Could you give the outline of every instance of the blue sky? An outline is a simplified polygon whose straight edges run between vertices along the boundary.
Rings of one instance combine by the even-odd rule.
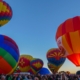
[[[20,54],[27,54],[32,55],[32,56],[37,58],[41,58],[44,62],[45,63],[44,66],[47,67],[47,65],[46,52],[51,48],[56,48],[57,46],[57,44],[55,38],[56,31],[58,27],[62,22],[71,17],[77,16],[80,15],[80,0],[49,0],[3,0],[6,1],[12,8],[13,12],[13,16],[10,22],[2,27],[0,29],[0,34],[2,34],[6,35],[10,37],[18,44],[20,52]],[[67,71],[68,69],[71,72],[75,72],[80,69],[80,68],[75,67],[75,65],[73,65],[70,61],[66,60],[66,62],[64,64],[60,69],[60,71],[63,70]]]

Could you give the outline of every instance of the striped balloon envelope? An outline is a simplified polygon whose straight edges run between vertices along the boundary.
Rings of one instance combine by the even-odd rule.
[[[77,66],[80,66],[80,16],[75,16],[77,17],[70,18],[68,19],[59,26],[56,33],[56,39],[58,46],[60,49],[60,50],[65,52],[65,57],[66,55],[68,59]]]
[[[13,40],[9,37],[4,35],[0,35],[0,74],[9,74],[13,73],[17,66],[20,54],[19,55],[19,50],[17,45],[14,40]]]
[[[4,25],[10,21],[12,17],[12,10],[9,4],[2,0],[0,0],[0,27]]]
[[[18,66],[20,71],[23,72],[28,72],[30,69],[30,61],[34,58],[30,55],[28,55],[24,54],[26,55],[21,55],[19,61]]]

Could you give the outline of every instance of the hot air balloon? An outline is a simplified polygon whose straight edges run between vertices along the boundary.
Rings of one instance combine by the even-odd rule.
[[[76,73],[76,75],[80,75],[80,71],[79,69]]]
[[[0,35],[0,74],[3,74],[1,73],[5,74],[9,74],[13,73],[17,66],[20,54],[19,55],[19,50],[17,45],[14,40],[13,40],[9,37],[5,35]]]
[[[47,65],[51,72],[54,74],[57,72],[58,72],[59,68],[63,65],[62,64],[58,66],[55,65],[49,62],[48,61]]]
[[[61,50],[61,51],[65,52],[65,56],[67,56],[67,57],[71,62],[77,66],[80,66],[80,16],[75,16],[77,17],[70,18],[68,19],[59,26],[56,33],[56,39],[58,46]]]
[[[12,10],[9,4],[2,0],[0,0],[0,27],[1,27],[10,21],[12,17]]]
[[[58,66],[64,63],[66,59],[64,56],[64,53],[61,53],[59,49],[57,48],[53,48],[49,50],[48,50],[47,54],[47,58],[48,62],[52,63],[53,65]]]
[[[30,67],[31,67],[30,71],[32,74],[36,74],[43,66],[43,64],[44,64],[42,60],[37,58],[34,58],[30,63]]]
[[[43,69],[42,67],[38,73],[41,75],[49,75],[50,73],[50,72],[47,68],[43,67]]]
[[[18,65],[21,72],[28,72],[30,68],[30,61],[34,58],[30,55],[21,55],[20,57],[19,64]]]

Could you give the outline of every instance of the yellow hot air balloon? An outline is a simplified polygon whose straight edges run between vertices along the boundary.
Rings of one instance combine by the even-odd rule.
[[[30,61],[34,58],[32,56],[28,55],[21,55],[20,57],[18,67],[19,65],[19,70],[22,72],[28,72],[30,69]]]

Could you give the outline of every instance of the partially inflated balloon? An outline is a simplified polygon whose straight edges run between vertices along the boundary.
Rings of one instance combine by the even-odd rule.
[[[12,17],[12,10],[8,3],[4,2],[6,1],[0,0],[0,27],[4,25],[9,22]]]
[[[76,72],[76,75],[80,75],[80,70]]]
[[[52,63],[53,65],[58,66],[64,63],[66,59],[64,56],[64,53],[60,52],[61,51],[57,48],[53,48],[49,50],[48,50],[47,54],[47,58],[48,62]]]
[[[42,68],[44,63],[43,62],[41,59],[35,58],[30,62],[31,70],[30,71],[34,74],[35,74]]]
[[[43,75],[50,75],[50,71],[46,68],[44,67],[42,68],[41,68],[39,72],[38,73],[38,74]]]
[[[29,71],[30,67],[30,61],[34,58],[32,56],[28,55],[21,55],[20,58],[18,66],[19,66],[20,71],[25,72]]]
[[[76,16],[76,17],[71,18],[62,23],[58,28],[56,34],[56,40],[58,45],[61,50],[65,52],[65,56],[69,55],[68,56],[67,58],[77,66],[80,66],[80,16]]]
[[[13,40],[7,36],[3,35],[0,35],[0,74],[3,74],[1,73],[6,74],[10,74],[14,71],[17,66],[17,65],[19,58],[19,50],[17,44],[13,41],[15,40]]]
[[[55,65],[49,62],[47,63],[48,67],[53,74],[57,72],[62,65],[62,64],[58,66]]]

